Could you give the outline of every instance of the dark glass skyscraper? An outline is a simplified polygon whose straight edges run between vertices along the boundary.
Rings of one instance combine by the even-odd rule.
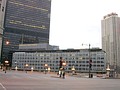
[[[49,43],[49,36],[50,18],[51,4],[51,0],[7,0],[6,4],[5,15],[4,21],[3,42],[3,46],[2,53],[3,58],[8,57],[9,55],[9,51],[16,50],[18,49],[18,45],[21,44],[25,44],[42,43]],[[10,43],[11,44],[7,45],[4,43],[8,40]]]

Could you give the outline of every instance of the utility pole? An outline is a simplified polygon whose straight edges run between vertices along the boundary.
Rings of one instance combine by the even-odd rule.
[[[88,47],[89,45],[88,53],[89,51],[89,78],[92,78],[91,74],[92,62],[91,58],[90,47],[91,45],[89,43]],[[88,45],[86,44],[82,44],[82,46],[84,45]]]
[[[92,63],[90,51],[90,43],[89,46],[89,78],[92,78],[91,73]]]

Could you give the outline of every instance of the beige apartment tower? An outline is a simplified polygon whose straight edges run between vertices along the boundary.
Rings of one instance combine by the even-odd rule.
[[[117,16],[119,15],[115,13],[111,13],[111,14],[106,15],[101,22],[102,36],[102,49],[106,52],[106,56],[107,62],[110,66],[110,69],[116,71],[116,72],[120,72],[120,17]]]

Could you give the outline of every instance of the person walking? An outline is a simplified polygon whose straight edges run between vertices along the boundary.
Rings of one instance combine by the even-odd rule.
[[[63,66],[62,73],[63,79],[65,79],[65,68]]]
[[[63,76],[62,75],[62,65],[63,61],[62,57],[60,57],[59,66],[59,74],[60,76],[59,77]]]
[[[60,57],[59,68],[59,74],[60,76],[58,77],[62,77],[65,78],[65,68],[66,62],[62,59],[64,58]]]
[[[62,66],[63,61],[62,57],[60,57],[59,68],[59,69],[63,67]]]

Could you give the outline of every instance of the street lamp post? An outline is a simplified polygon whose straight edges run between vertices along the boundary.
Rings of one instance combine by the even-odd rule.
[[[90,47],[91,45],[89,43],[88,47],[89,45],[89,51],[88,49],[89,53],[89,78],[92,78],[91,73],[92,63],[90,51]],[[88,45],[86,44],[82,44],[82,46],[84,45]]]
[[[4,57],[6,57],[11,61],[10,59],[12,58],[7,55],[8,54],[10,53],[8,52],[3,52],[3,45],[6,45],[9,50],[11,47],[12,46],[17,46],[19,45],[15,45],[11,44],[10,40],[8,39],[4,36],[3,35],[2,33],[2,40],[1,53],[1,63],[4,63]],[[9,63],[11,67],[11,62],[9,62]],[[18,68],[16,67],[15,67],[16,69]],[[7,54],[6,55],[6,53],[7,53]]]
[[[15,62],[15,68],[16,72],[18,68],[17,66],[17,62]]]
[[[92,67],[92,63],[90,51],[90,47],[91,45],[89,43],[89,78],[92,78],[91,71]]]
[[[49,66],[48,68],[48,73],[50,73],[50,69],[51,70]]]
[[[31,67],[31,71],[32,73],[34,68],[32,67]]]
[[[18,67],[16,65],[15,68],[16,72],[18,69]]]
[[[73,65],[71,69],[72,71],[72,75],[76,74],[75,73],[75,67]]]
[[[45,66],[45,75],[47,72],[48,68],[48,64],[43,65]]]
[[[107,70],[106,76],[109,77],[110,75],[110,68],[108,63],[107,67],[106,72]]]
[[[4,38],[3,34],[0,34],[0,38],[2,38],[1,40],[3,41],[0,41],[2,43],[0,49],[1,50],[0,53],[0,58],[1,60],[0,61],[1,65],[5,64],[6,69],[9,63],[10,65],[10,62],[6,60],[3,60],[6,59],[6,57],[3,59],[3,42],[4,44],[3,37]],[[9,43],[8,39],[6,42],[5,40],[5,44],[8,45]],[[2,68],[2,67],[1,66],[1,68]],[[5,72],[6,74],[6,71]]]
[[[27,72],[28,64],[25,65],[26,69],[26,74]]]
[[[5,74],[6,72],[7,66],[9,65],[9,61],[7,60],[5,60],[4,64],[5,62]]]

